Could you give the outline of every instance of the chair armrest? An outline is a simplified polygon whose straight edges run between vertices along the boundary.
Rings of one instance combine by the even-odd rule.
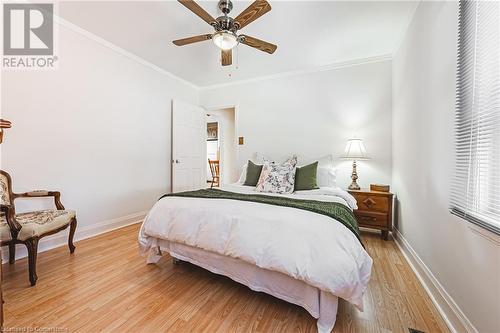
[[[56,192],[52,192],[44,190],[34,190],[36,191],[32,191],[18,194],[14,194],[15,197],[45,197],[54,196]]]
[[[13,199],[22,198],[35,198],[50,197],[54,197],[54,201],[55,205],[58,210],[63,210],[65,209],[60,200],[61,193],[58,191],[57,191],[35,190],[37,191],[33,191],[22,193],[13,193],[12,195]]]
[[[12,209],[12,206],[8,205],[0,204],[0,212],[6,213],[6,215],[9,211],[9,209]]]
[[[9,205],[2,205],[4,204],[0,205],[0,211],[4,213],[7,223],[8,224],[11,231],[12,237],[13,238],[17,238],[17,235],[19,231],[22,227],[17,221],[15,218],[15,211],[13,207]]]

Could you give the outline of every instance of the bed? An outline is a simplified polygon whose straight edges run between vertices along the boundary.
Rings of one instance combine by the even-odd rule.
[[[317,320],[318,333],[330,332],[335,324],[339,297],[353,304],[363,311],[363,296],[370,278],[372,261],[356,234],[346,225],[328,216],[310,210],[246,200],[246,196],[258,196],[252,187],[235,184],[223,187],[221,193],[239,195],[238,199],[180,196],[172,195],[164,197],[157,202],[147,216],[139,232],[139,246],[148,264],[157,263],[163,253],[169,253],[173,258],[194,264],[217,274],[226,276],[256,291],[264,292],[304,308]],[[302,191],[287,195],[267,193],[261,197],[273,201],[273,197],[293,203],[297,202],[329,204],[353,210],[356,206],[355,200],[345,191],[334,187],[307,191]]]

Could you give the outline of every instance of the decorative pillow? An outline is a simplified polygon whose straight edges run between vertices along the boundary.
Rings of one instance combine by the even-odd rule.
[[[259,180],[257,184],[256,191],[262,192],[286,194],[294,192],[295,174],[297,160],[296,155],[281,164],[269,163],[264,164]]]
[[[295,180],[294,189],[296,191],[305,190],[309,190],[318,189],[317,180],[318,161],[314,162],[314,163],[304,166],[296,168]]]
[[[244,181],[243,185],[250,186],[256,186],[259,180],[260,175],[263,168],[263,165],[258,165],[249,160],[247,165],[245,181]]]

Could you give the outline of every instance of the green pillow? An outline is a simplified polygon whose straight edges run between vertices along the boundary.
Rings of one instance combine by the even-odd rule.
[[[295,180],[294,190],[296,191],[305,190],[309,190],[318,189],[317,180],[317,173],[318,162],[313,163],[296,169]]]
[[[249,160],[247,166],[246,176],[245,181],[243,185],[250,186],[256,186],[260,177],[263,165],[257,165],[253,163],[253,162]]]

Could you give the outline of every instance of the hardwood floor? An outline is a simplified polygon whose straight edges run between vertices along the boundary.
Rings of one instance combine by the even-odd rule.
[[[5,327],[37,327],[52,328],[51,332],[233,332],[316,332],[315,320],[303,309],[262,293],[255,292],[227,278],[216,275],[187,263],[174,266],[168,255],[157,265],[146,265],[144,259],[138,255],[137,239],[138,225],[134,225],[76,243],[75,255],[70,255],[66,246],[38,254],[38,284],[34,287],[29,286],[26,259],[20,260],[13,265],[4,264],[3,286],[5,302]],[[409,327],[428,332],[450,332],[393,241],[382,241],[377,234],[364,233],[363,239],[370,254],[374,260],[374,268],[371,281],[365,297],[365,312],[360,312],[345,301],[340,301],[337,323],[333,332],[408,332]]]

